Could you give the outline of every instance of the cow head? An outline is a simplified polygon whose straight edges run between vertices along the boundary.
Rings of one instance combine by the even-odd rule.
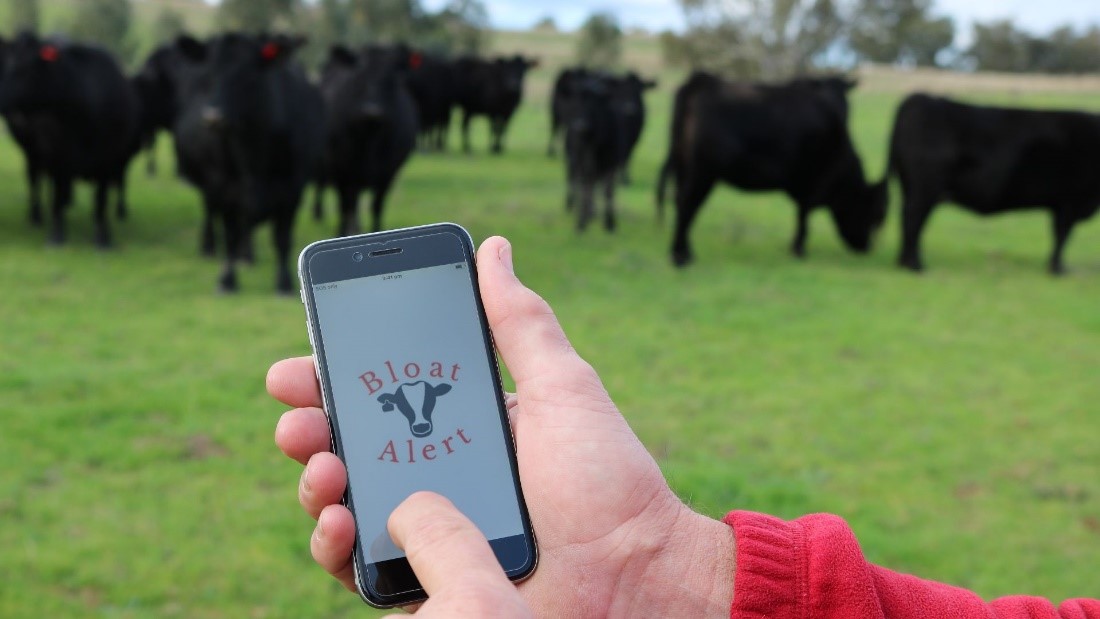
[[[327,84],[331,92],[330,113],[335,122],[345,122],[357,125],[376,125],[385,123],[402,103],[400,97],[406,92],[406,79],[423,61],[423,56],[410,50],[406,45],[368,45],[356,53],[335,45],[323,70],[323,84]],[[414,56],[419,60],[413,61]]]
[[[379,396],[376,400],[383,405],[383,412],[390,412],[396,408],[408,421],[410,432],[416,437],[425,437],[431,434],[433,428],[432,417],[437,398],[451,391],[451,385],[445,383],[435,386],[423,381],[402,384],[394,393],[386,393]]]
[[[4,84],[0,109],[5,113],[20,111],[31,112],[54,108],[63,99],[56,94],[71,77],[66,75],[65,58],[68,52],[68,45],[63,40],[43,39],[30,32],[24,32],[5,45],[3,70]]]

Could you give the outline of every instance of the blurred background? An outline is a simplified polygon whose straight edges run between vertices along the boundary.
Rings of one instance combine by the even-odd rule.
[[[1097,596],[1100,542],[1100,223],[1082,219],[1066,248],[1067,276],[1047,274],[1052,218],[1042,209],[988,218],[942,203],[923,232],[928,271],[918,275],[898,268],[902,196],[894,182],[886,221],[868,256],[847,251],[824,210],[813,213],[807,258],[795,260],[788,249],[796,209],[787,194],[720,187],[709,196],[692,229],[696,262],[679,270],[668,261],[674,216],[659,220],[653,207],[658,174],[668,150],[674,91],[696,69],[730,79],[779,83],[799,76],[843,74],[859,84],[847,94],[847,128],[868,182],[883,178],[895,109],[908,94],[925,91],[975,105],[1100,113],[1100,7],[1088,2],[962,2],[958,0],[610,0],[601,4],[462,0],[0,0],[0,31],[7,42],[24,30],[107,49],[128,77],[139,73],[154,50],[186,33],[202,40],[230,30],[303,34],[309,41],[294,54],[316,84],[332,45],[404,44],[438,58],[521,56],[531,61],[501,155],[490,153],[488,122],[474,118],[471,153],[462,153],[456,120],[445,148],[416,147],[396,177],[386,203],[385,228],[455,220],[479,240],[500,233],[513,240],[517,273],[553,305],[578,351],[597,368],[621,409],[685,502],[714,517],[742,508],[793,518],[809,512],[835,512],[850,521],[872,562],[972,589],[987,598],[1019,592],[1055,598]],[[202,195],[178,177],[171,129],[152,141],[159,165],[151,175],[140,155],[128,167],[129,216],[114,223],[111,249],[96,247],[91,184],[79,181],[67,213],[67,241],[59,246],[28,220],[24,157],[9,132],[0,133],[0,578],[0,617],[290,617],[374,615],[311,562],[308,540],[314,524],[295,501],[300,466],[280,455],[271,438],[282,407],[264,393],[264,374],[273,360],[309,352],[298,295],[278,296],[271,275],[278,261],[268,225],[255,229],[255,265],[241,267],[239,293],[218,293],[219,259],[199,255]],[[547,157],[555,79],[570,66],[656,81],[644,94],[645,122],[629,165],[630,183],[617,188],[618,229],[576,232],[575,217],[565,213],[567,152]],[[291,256],[337,229],[334,194],[321,220],[313,218],[311,189],[294,216]]]

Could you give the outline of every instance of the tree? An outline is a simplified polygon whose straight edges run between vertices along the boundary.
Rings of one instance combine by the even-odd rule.
[[[579,64],[589,68],[610,69],[616,66],[620,61],[622,52],[622,32],[616,17],[612,13],[602,12],[595,12],[581,26],[576,46],[576,59]]]
[[[557,23],[551,15],[546,15],[538,20],[532,27],[532,30],[540,32],[557,33],[558,29]]]
[[[169,7],[163,7],[154,19],[152,26],[152,33],[154,44],[159,44],[176,38],[180,35],[187,31],[187,24],[183,16],[177,11]]]
[[[729,73],[743,77],[784,78],[807,71],[840,39],[843,21],[836,0],[679,0],[688,26],[683,39],[687,49],[686,54],[694,67]]]
[[[40,18],[39,4],[38,0],[8,0],[8,13],[9,21],[14,32],[28,31],[35,32],[40,31]]]
[[[967,54],[975,62],[977,70],[994,71],[1023,72],[1030,68],[1029,56],[1032,38],[1025,32],[1017,28],[1011,20],[1007,19],[984,23],[975,23],[973,27],[973,43]]]
[[[132,8],[130,0],[82,0],[75,8],[72,24],[69,29],[69,33],[75,40],[99,44],[114,53],[124,65],[128,64],[134,50],[134,46],[130,34],[132,19]]]
[[[217,12],[219,25],[224,29],[235,29],[251,32],[270,31],[279,18],[291,18],[300,4],[300,0],[222,0]]]
[[[884,63],[900,63],[923,65],[935,65],[938,53],[949,46],[954,38],[954,24],[949,17],[931,17],[932,0],[859,0],[854,7],[854,17],[849,37],[849,45],[863,59]]]

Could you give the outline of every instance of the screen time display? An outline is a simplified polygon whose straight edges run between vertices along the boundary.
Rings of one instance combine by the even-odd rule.
[[[393,509],[413,492],[426,489],[447,497],[491,540],[524,534],[519,501],[512,475],[496,400],[497,387],[485,350],[470,274],[464,262],[321,284],[313,286],[318,325],[336,417],[362,546],[369,564],[405,557],[389,537],[385,524]]]

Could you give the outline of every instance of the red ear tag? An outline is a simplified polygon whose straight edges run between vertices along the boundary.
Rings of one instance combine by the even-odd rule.
[[[419,53],[414,53],[410,55],[409,62],[409,66],[414,70],[418,70],[422,66],[423,62],[423,56]]]
[[[264,60],[270,61],[275,59],[280,54],[280,47],[275,43],[271,42],[264,44],[261,50],[261,55]]]
[[[59,57],[59,50],[54,45],[45,45],[40,48],[39,56],[42,60],[50,63],[57,61]]]

